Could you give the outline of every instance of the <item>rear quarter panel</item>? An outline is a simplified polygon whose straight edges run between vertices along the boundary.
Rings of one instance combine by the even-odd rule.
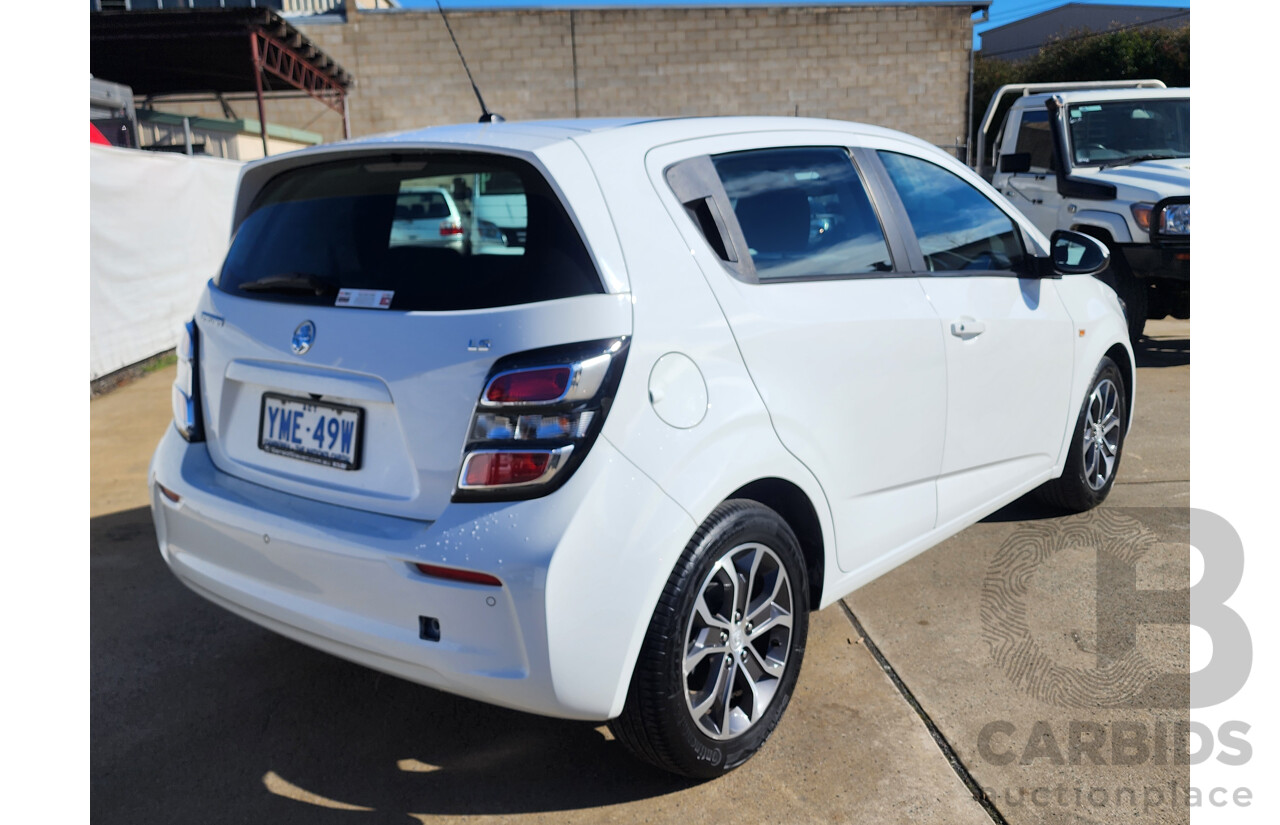
[[[826,554],[827,580],[836,577],[833,528],[825,495],[814,476],[779,443],[767,412],[751,380],[731,332],[699,265],[699,257],[712,254],[661,177],[667,160],[646,156],[648,147],[596,141],[587,152],[615,221],[632,288],[634,340],[614,411],[605,425],[604,437],[661,486],[690,516],[694,524],[701,524],[718,505],[744,485],[762,478],[781,478],[801,488],[819,515]],[[662,421],[649,401],[649,376],[659,358],[674,351],[686,355],[696,364],[705,384],[708,401],[704,418],[694,426],[681,429]],[[651,595],[655,604],[668,572]]]

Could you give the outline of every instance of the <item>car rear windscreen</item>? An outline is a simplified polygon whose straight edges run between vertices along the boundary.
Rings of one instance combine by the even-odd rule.
[[[343,160],[283,172],[266,184],[236,233],[215,285],[228,293],[267,300],[322,305],[346,304],[354,290],[372,290],[390,298],[381,307],[399,310],[460,310],[507,306],[603,292],[602,283],[581,238],[563,206],[539,172],[523,161],[491,155],[460,153],[433,153]]]

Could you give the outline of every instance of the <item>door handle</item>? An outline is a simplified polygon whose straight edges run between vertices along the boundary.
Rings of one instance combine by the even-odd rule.
[[[985,332],[986,326],[984,322],[975,320],[970,318],[964,318],[951,323],[951,334],[964,340],[971,339]]]

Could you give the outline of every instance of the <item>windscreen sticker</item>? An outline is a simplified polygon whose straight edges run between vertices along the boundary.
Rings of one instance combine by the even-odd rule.
[[[389,309],[395,292],[390,290],[352,289],[343,288],[339,292],[334,306],[345,307],[381,309]]]

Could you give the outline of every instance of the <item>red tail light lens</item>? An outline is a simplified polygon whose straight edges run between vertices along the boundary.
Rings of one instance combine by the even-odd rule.
[[[495,586],[501,586],[501,581],[494,576],[484,573],[423,563],[419,563],[414,565],[419,572],[430,577],[476,584]]]
[[[571,475],[595,441],[616,391],[627,352],[627,340],[620,338],[521,353],[501,359],[493,368],[478,401],[470,427],[454,500],[510,500],[536,497],[553,491]]]
[[[536,481],[546,474],[552,463],[552,452],[548,451],[533,452],[497,452],[473,453],[468,456],[463,475],[464,485],[468,487],[488,487],[502,485],[527,484]]]
[[[569,365],[549,368],[523,370],[499,375],[490,382],[485,392],[485,401],[490,404],[541,403],[551,403],[562,399],[568,388],[572,372]]]
[[[439,232],[440,236],[455,236],[463,234],[463,228],[459,223],[451,222],[442,222],[439,226]]]

